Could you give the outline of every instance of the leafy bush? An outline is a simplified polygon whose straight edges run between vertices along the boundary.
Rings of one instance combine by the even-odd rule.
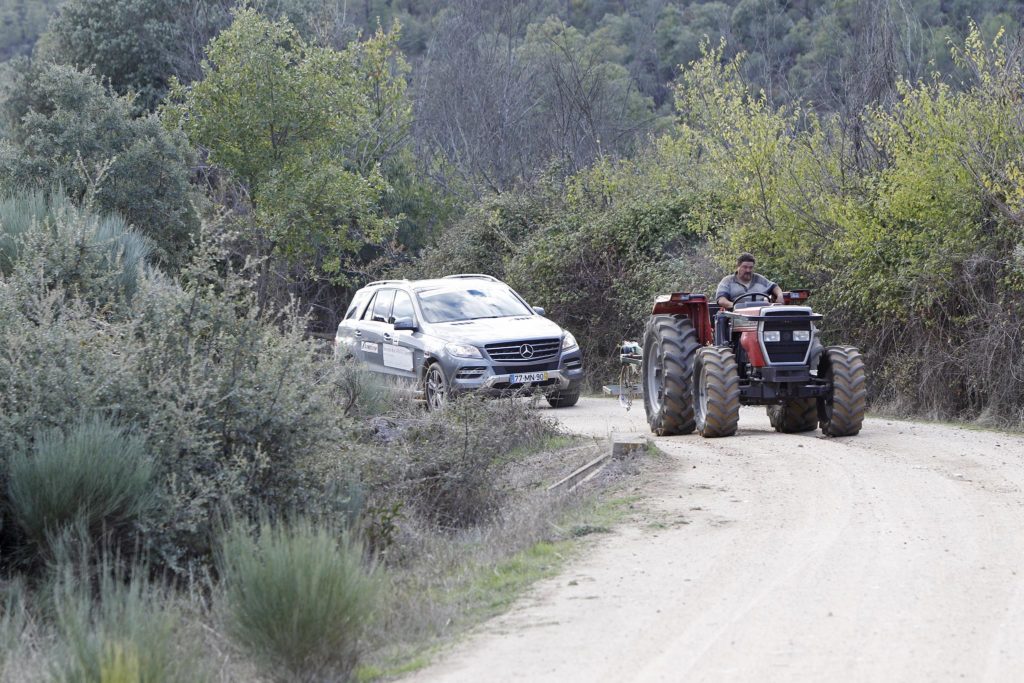
[[[191,202],[188,174],[191,153],[183,136],[165,130],[156,115],[135,116],[135,107],[129,97],[119,97],[107,90],[96,77],[69,66],[46,64],[20,65],[5,92],[0,112],[10,129],[10,140],[0,141],[0,177],[6,186],[27,190],[60,185],[77,202],[94,193],[95,208],[101,212],[118,214],[153,243],[155,259],[174,270],[185,262],[199,222]]]
[[[49,213],[49,206],[46,196],[40,192],[30,192],[0,200],[0,273],[10,273],[21,251],[21,242],[25,234],[29,232],[33,225],[44,221]]]
[[[39,273],[38,285],[49,288],[59,284],[90,300],[97,308],[126,303],[138,288],[140,279],[147,270],[152,248],[150,241],[129,227],[125,220],[117,214],[100,214],[86,207],[78,206],[58,190],[48,195],[40,191],[20,193],[0,200],[0,273],[12,274],[16,262],[22,261],[21,270]]]
[[[346,679],[359,658],[359,640],[371,616],[375,603],[375,581],[363,565],[363,554],[358,544],[338,539],[332,532],[304,521],[285,524],[262,523],[255,539],[243,527],[236,525],[226,535],[221,546],[220,567],[228,628],[234,638],[254,655],[298,680]]]
[[[93,538],[98,538],[103,531],[116,532],[138,520],[152,504],[153,463],[147,454],[143,441],[123,428],[100,417],[94,417],[72,425],[66,432],[57,428],[36,435],[30,452],[16,452],[10,461],[7,488],[7,498],[14,518],[37,548],[45,551],[50,537],[68,527],[81,527]]]
[[[487,521],[498,512],[508,493],[507,485],[501,474],[526,450],[536,447],[558,432],[555,424],[522,400],[487,400],[472,395],[453,402],[445,411],[399,415],[389,426],[377,425],[377,436],[386,443],[386,448],[355,456],[363,459],[361,470],[369,494],[367,508],[377,514],[365,521],[376,525],[393,523],[395,515],[404,507],[443,528],[465,527]]]
[[[112,412],[144,439],[155,466],[152,494],[162,509],[161,519],[147,519],[142,530],[158,560],[185,575],[191,563],[208,562],[214,537],[213,520],[221,509],[232,508],[242,515],[253,515],[260,508],[318,510],[325,504],[317,472],[309,468],[344,443],[346,421],[340,398],[342,368],[304,337],[305,320],[291,310],[275,318],[258,309],[248,276],[223,268],[220,247],[205,241],[196,262],[182,272],[181,285],[153,272],[141,274],[136,295],[115,310],[89,297],[93,290],[84,284],[72,290],[35,265],[63,252],[59,237],[69,229],[61,217],[49,228],[32,231],[40,248],[21,257],[0,293],[0,437],[0,458],[6,460],[15,451],[29,451],[35,434],[76,422],[82,413]],[[112,273],[99,269],[84,282],[102,281]]]

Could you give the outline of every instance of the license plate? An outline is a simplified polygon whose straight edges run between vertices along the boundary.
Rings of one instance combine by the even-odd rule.
[[[548,379],[548,374],[545,372],[531,372],[527,373],[509,374],[509,383],[541,382]]]

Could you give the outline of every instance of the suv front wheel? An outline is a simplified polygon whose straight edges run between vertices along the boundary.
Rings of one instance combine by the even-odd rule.
[[[428,410],[434,411],[442,409],[447,403],[449,395],[449,386],[447,378],[443,369],[439,363],[433,362],[426,369],[423,382],[424,386],[424,396]]]
[[[553,392],[547,395],[546,399],[550,407],[557,408],[570,407],[576,405],[579,399],[580,393],[579,389],[574,390],[562,391]]]

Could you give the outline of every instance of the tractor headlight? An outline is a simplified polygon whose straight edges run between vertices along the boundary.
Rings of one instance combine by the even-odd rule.
[[[780,331],[776,330],[771,331],[764,331],[763,336],[764,342],[769,343],[779,342],[781,339]]]
[[[793,330],[793,341],[800,342],[806,342],[810,340],[810,330]]]

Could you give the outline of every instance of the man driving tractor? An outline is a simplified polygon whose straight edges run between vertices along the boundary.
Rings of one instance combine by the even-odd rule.
[[[754,272],[756,260],[752,254],[744,252],[737,259],[735,273],[725,277],[720,281],[716,293],[717,303],[725,310],[732,310],[736,299],[746,294],[754,295],[761,294],[767,300],[777,303],[783,303],[783,292],[778,285],[759,274]],[[752,295],[747,301],[758,298]]]

